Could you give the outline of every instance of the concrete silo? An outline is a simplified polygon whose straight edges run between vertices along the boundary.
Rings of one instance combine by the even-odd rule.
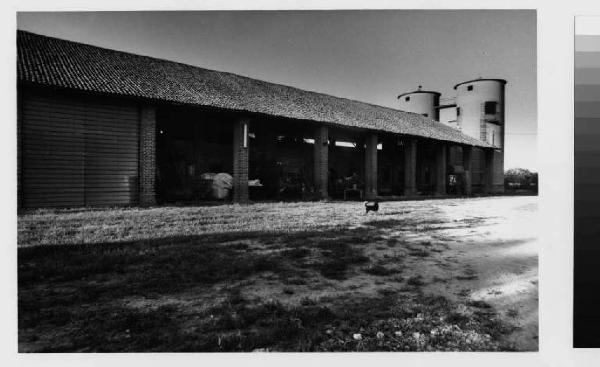
[[[484,168],[486,164],[486,158],[488,164],[493,164],[492,179],[492,192],[502,192],[504,187],[503,178],[504,161],[505,93],[506,80],[500,79],[485,79],[481,78],[460,83],[454,86],[456,93],[457,124],[463,133],[472,137],[486,142],[497,148],[486,157],[483,151],[475,151],[473,155],[473,184],[483,183],[484,177]]]
[[[421,90],[421,86],[419,86],[418,90],[402,94],[397,97],[399,101],[399,109],[404,111],[418,113],[435,120],[439,122],[439,111],[436,107],[439,105],[440,93],[433,91],[429,91]]]

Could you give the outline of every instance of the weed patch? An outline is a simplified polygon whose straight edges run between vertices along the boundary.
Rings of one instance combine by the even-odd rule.
[[[471,300],[466,304],[472,307],[474,307],[482,309],[490,309],[492,308],[490,304],[484,301],[478,300]]]
[[[307,248],[303,247],[296,247],[298,248],[287,249],[282,251],[282,256],[292,259],[301,259],[306,257],[310,255],[311,254],[311,250]]]
[[[428,257],[430,254],[430,252],[426,250],[422,249],[414,249],[408,252],[410,256],[421,257]]]
[[[398,269],[386,267],[380,264],[377,264],[365,267],[362,269],[365,273],[378,276],[386,276],[395,274],[401,271],[398,270]]]
[[[345,242],[335,241],[325,241],[316,245],[321,249],[321,253],[324,259],[317,264],[317,268],[324,277],[338,280],[345,279],[347,270],[353,265],[363,263],[369,261],[368,257],[364,256],[361,250]]]
[[[406,283],[409,285],[414,286],[421,286],[425,284],[425,283],[420,275],[416,275],[418,276],[413,276],[409,278],[408,279]]]
[[[456,279],[461,280],[474,280],[478,279],[478,277],[474,270],[470,268],[467,268],[464,273],[463,275],[456,276]]]

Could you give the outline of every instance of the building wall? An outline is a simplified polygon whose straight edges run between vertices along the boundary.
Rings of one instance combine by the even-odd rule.
[[[103,98],[92,98],[66,94],[29,91],[19,93],[20,99],[18,105],[20,120],[18,143],[20,170],[18,181],[19,207],[65,207],[89,205],[120,205],[137,204],[139,200],[139,132],[140,114],[136,105]]]

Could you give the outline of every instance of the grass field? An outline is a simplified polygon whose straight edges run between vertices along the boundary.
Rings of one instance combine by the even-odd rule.
[[[312,203],[263,203],[246,206],[230,205],[195,207],[43,210],[21,213],[18,218],[19,346],[20,352],[94,351],[373,351],[458,350],[537,350],[537,286],[536,197],[498,197],[382,203],[379,213],[365,215],[362,203],[350,202]]]

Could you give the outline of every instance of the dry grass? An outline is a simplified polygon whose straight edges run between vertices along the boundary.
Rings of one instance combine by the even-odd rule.
[[[262,236],[277,235],[307,231],[341,230],[363,226],[367,228],[379,229],[383,232],[388,229],[425,231],[438,228],[447,224],[445,219],[435,218],[436,212],[435,206],[427,207],[427,202],[399,202],[383,204],[379,213],[365,215],[363,204],[354,202],[302,202],[298,203],[258,203],[250,206],[230,205],[222,205],[195,207],[162,207],[146,209],[137,208],[79,209],[40,209],[20,213],[18,223],[18,246],[109,243],[212,234],[223,236],[258,232]],[[452,227],[464,227],[464,223],[453,223]],[[376,237],[380,232],[374,231]]]
[[[242,206],[175,207],[145,209],[65,210],[42,210],[19,214],[19,351],[245,351],[257,349],[278,351],[409,350],[502,350],[527,349],[511,339],[528,313],[512,300],[507,309],[497,309],[494,303],[472,297],[491,276],[481,274],[472,258],[461,255],[459,238],[470,241],[463,227],[488,233],[492,217],[470,212],[473,208],[463,208],[469,215],[448,220],[447,211],[467,206],[506,205],[510,198],[383,203],[379,214],[364,215],[361,203],[297,203]]]

